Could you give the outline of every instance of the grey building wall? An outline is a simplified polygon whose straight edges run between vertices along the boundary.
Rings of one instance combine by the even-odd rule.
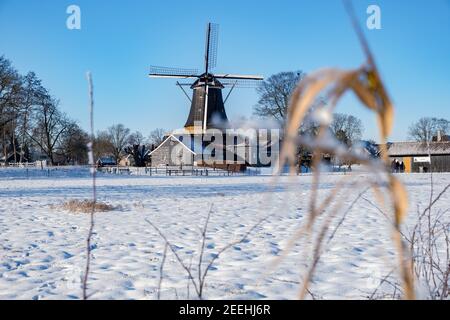
[[[450,155],[432,155],[431,158],[431,165],[430,163],[426,163],[414,162],[413,158],[412,165],[412,172],[430,172],[430,168],[432,172],[450,172]]]
[[[151,166],[159,166],[166,165],[171,166],[192,165],[195,160],[193,152],[191,152],[178,141],[174,139],[168,139],[156,150],[151,154]]]

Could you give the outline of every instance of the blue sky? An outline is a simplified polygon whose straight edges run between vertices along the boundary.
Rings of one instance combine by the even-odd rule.
[[[86,0],[0,0],[0,53],[9,58],[20,72],[35,71],[54,95],[60,99],[62,109],[86,129],[88,124],[86,70],[92,71],[95,85],[96,129],[103,129],[114,123],[122,123],[134,130],[139,130],[146,135],[153,129],[159,127],[169,129],[181,127],[185,123],[189,110],[189,102],[172,80],[147,78],[149,65],[197,68],[202,67],[205,27],[208,21],[220,23],[220,33],[217,72],[270,75],[281,71],[300,70],[308,72],[327,66],[346,68],[359,67],[365,60],[340,0],[301,0],[289,1],[233,0],[198,3],[190,1]],[[410,123],[423,116],[450,118],[450,0],[382,1],[354,0],[357,15],[364,26],[367,18],[366,9],[371,3],[379,5],[382,12],[382,30],[365,30],[396,108],[395,128],[390,140],[404,140]],[[234,92],[226,106],[229,118],[250,117],[258,96],[253,89],[239,89]],[[351,95],[344,99],[339,111],[361,117],[365,127],[365,138],[378,138],[373,115],[364,110]],[[82,30],[67,30],[66,25],[66,9],[71,3],[81,7]]]

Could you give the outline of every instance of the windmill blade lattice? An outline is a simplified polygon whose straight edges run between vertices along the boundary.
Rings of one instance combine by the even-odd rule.
[[[198,69],[197,69],[175,68],[171,67],[151,66],[149,75],[152,77],[164,77],[185,78],[198,77]]]
[[[208,64],[210,69],[216,68],[217,64],[218,45],[219,37],[219,25],[217,24],[211,23],[210,26],[210,33],[209,38],[210,36],[209,43],[209,59]]]

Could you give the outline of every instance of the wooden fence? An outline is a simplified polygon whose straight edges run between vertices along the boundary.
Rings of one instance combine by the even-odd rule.
[[[145,167],[141,168],[135,167],[119,167],[115,166],[113,167],[102,167],[98,168],[98,171],[103,173],[123,175],[152,176],[222,176],[235,176],[252,175],[256,175],[260,174],[260,170],[249,170],[242,172],[237,172],[229,170],[217,169],[201,167],[189,166],[181,167]]]

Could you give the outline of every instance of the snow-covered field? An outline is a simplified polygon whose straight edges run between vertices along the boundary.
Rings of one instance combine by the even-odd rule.
[[[92,251],[93,257],[89,282],[89,291],[92,299],[156,299],[165,242],[145,220],[149,220],[159,227],[176,248],[178,255],[196,272],[201,244],[201,229],[212,204],[213,208],[206,239],[205,264],[223,247],[241,237],[264,217],[269,218],[254,229],[245,241],[224,252],[211,268],[206,281],[205,299],[297,299],[300,288],[299,284],[308,264],[305,258],[311,247],[311,240],[305,239],[297,242],[277,265],[273,262],[283,254],[289,241],[307,217],[312,177],[308,175],[291,178],[282,176],[274,187],[270,176],[212,177],[143,177],[100,175],[97,180],[99,200],[118,207],[115,211],[96,214]],[[61,170],[49,172],[20,169],[0,169],[0,299],[79,299],[82,293],[80,280],[85,266],[85,241],[89,225],[89,215],[64,211],[56,207],[71,199],[89,199],[91,195],[91,181],[87,170]],[[396,254],[391,238],[392,229],[387,219],[369,202],[376,202],[370,191],[354,204],[332,240],[327,244],[314,276],[310,289],[315,298],[364,299],[369,297],[388,273],[392,272],[392,279],[397,279]],[[164,267],[161,294],[162,299],[187,299],[187,274],[169,251]],[[405,175],[401,177],[410,195],[411,221],[416,214],[417,206],[423,209],[429,202],[430,175]],[[329,174],[323,176],[319,188],[319,197],[324,198],[342,176]],[[343,214],[362,190],[343,189]],[[450,174],[435,174],[434,189],[438,192],[450,183]],[[450,193],[444,195],[436,205],[437,209],[445,210],[450,207]],[[362,181],[368,178],[368,174],[357,173],[348,178]],[[384,284],[378,292],[392,293],[392,286]],[[191,299],[196,297],[192,284],[189,290]]]

